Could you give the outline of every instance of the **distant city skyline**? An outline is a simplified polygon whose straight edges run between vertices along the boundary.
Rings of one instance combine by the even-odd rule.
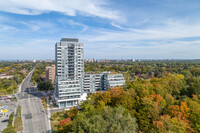
[[[160,1],[156,0],[125,0],[127,1],[119,0],[58,0],[60,1],[52,0],[8,0],[6,1],[0,1],[0,60],[13,60],[54,59],[55,51],[55,42],[61,38],[77,38],[85,44],[84,58],[107,59],[192,59],[200,59],[199,49],[200,51],[200,0],[164,0]]]

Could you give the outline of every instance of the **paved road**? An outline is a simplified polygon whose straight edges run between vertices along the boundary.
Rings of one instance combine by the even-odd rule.
[[[47,131],[47,118],[46,113],[43,108],[40,99],[36,97],[37,98],[31,98],[33,99],[28,98],[28,100],[22,100],[22,118],[24,127],[23,132],[26,133],[46,133]]]
[[[31,72],[29,76],[25,79],[21,87],[21,93],[17,94],[17,97],[20,102],[22,106],[22,116],[23,126],[24,128],[22,132],[25,133],[47,133],[49,128],[48,122],[47,121],[47,117],[46,113],[43,108],[40,98],[44,97],[43,96],[43,93],[39,92],[37,92],[36,88],[33,87],[33,83],[31,81],[32,73],[34,72]]]

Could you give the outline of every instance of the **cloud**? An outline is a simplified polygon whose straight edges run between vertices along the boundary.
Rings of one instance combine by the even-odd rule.
[[[86,25],[72,20],[68,19],[59,19],[58,21],[63,24],[66,25],[66,24],[74,27],[81,27],[82,29],[78,34],[79,36],[82,32],[83,33],[88,30],[89,26]]]
[[[173,23],[172,24],[171,22],[164,25],[161,25],[149,27],[145,29],[137,28],[138,29],[128,28],[124,28],[120,26],[116,25],[114,26],[124,30],[115,30],[103,29],[101,30],[97,29],[93,29],[94,31],[92,32],[97,33],[94,35],[85,35],[84,38],[89,38],[88,41],[91,42],[105,41],[116,42],[121,41],[125,42],[136,41],[155,40],[163,40],[178,39],[196,37],[200,37],[200,25],[199,23],[191,24],[187,24],[175,22]]]
[[[147,28],[125,28],[119,25],[112,23],[112,25],[120,30],[102,29],[92,29],[95,34],[91,34],[80,36],[86,43],[86,51],[93,51],[96,49],[98,49],[98,54],[93,52],[93,56],[104,58],[151,58],[158,59],[177,58],[175,59],[199,58],[200,40],[200,23],[189,23],[179,22],[174,20],[169,22],[163,22],[162,25],[150,26]],[[91,56],[92,58],[92,54],[85,54]]]
[[[95,58],[116,59],[123,59],[121,58],[128,59],[132,58],[141,59],[194,59],[199,58],[199,52],[200,46],[198,43],[200,40],[199,38],[199,41],[176,41],[174,40],[170,42],[164,41],[158,41],[160,40],[146,42],[147,46],[143,41],[129,42],[116,42],[108,43],[110,42],[105,43],[105,42],[96,43],[94,42],[86,43],[85,48],[85,53],[86,57]],[[93,44],[96,44],[96,49],[95,47]]]
[[[124,30],[129,30],[126,28],[124,28],[119,25],[116,24],[112,22],[111,25],[119,29]]]
[[[169,58],[190,58],[199,57],[200,41],[200,21],[198,17],[193,14],[199,14],[195,9],[190,12],[180,12],[184,15],[180,15],[179,7],[170,4],[166,8],[166,3],[162,2],[157,4],[151,4],[142,2],[139,4],[135,0],[133,3],[118,1],[101,0],[20,0],[0,0],[0,49],[1,57],[5,58],[1,55],[7,56],[6,54],[12,55],[12,58],[21,53],[21,59],[23,56],[23,52],[28,54],[27,50],[32,54],[28,56],[35,58],[35,55],[49,56],[54,57],[54,43],[63,37],[76,37],[85,44],[85,57],[98,58]],[[6,53],[10,48],[12,49],[10,53]],[[16,13],[12,14],[4,13],[2,12]],[[3,47],[6,45],[11,45],[8,47]],[[58,12],[56,13],[48,13],[50,12]],[[96,16],[94,17],[86,17],[88,16]],[[30,15],[36,15],[34,17]]]
[[[1,28],[0,33],[4,33],[9,31],[10,32],[14,30],[17,30],[15,27],[3,24],[0,24],[0,30]]]
[[[18,22],[21,24],[27,26],[27,27],[32,29],[32,31],[38,31],[42,29],[48,29],[49,30],[53,28],[54,26],[54,24],[50,22],[46,21],[20,21],[22,22]]]
[[[111,19],[115,20],[119,19],[119,15],[117,11],[114,11],[110,9],[108,9],[104,6],[106,6],[109,4],[103,0],[56,0],[5,0],[7,1],[1,0],[0,3],[0,11],[8,12],[17,14],[32,15],[37,15],[43,13],[52,12],[50,11],[60,12],[67,15],[72,16],[76,16],[78,12],[79,13],[83,15],[91,15],[103,18]]]

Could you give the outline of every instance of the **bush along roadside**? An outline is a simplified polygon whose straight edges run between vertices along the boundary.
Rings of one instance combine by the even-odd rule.
[[[16,133],[16,132],[13,126],[12,125],[14,114],[14,112],[12,112],[9,117],[9,121],[7,127],[8,128],[6,128],[1,132],[4,133]]]

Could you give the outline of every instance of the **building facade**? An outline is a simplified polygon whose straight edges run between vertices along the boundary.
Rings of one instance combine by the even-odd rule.
[[[109,72],[107,73],[105,73],[103,77],[103,86],[104,90],[108,90],[110,88],[118,86],[123,86],[125,82],[123,75],[123,74]]]
[[[80,102],[81,96],[83,92],[83,85],[84,65],[84,44],[79,42],[78,39],[70,38],[63,38],[58,42],[56,43],[55,48],[56,55],[55,59],[56,65],[56,69],[55,90],[55,94],[57,105],[60,107],[74,106],[78,104]]]
[[[125,81],[123,75],[118,73],[107,72],[103,72],[99,74],[85,74],[84,77],[84,92],[89,93],[93,93],[101,90],[104,91],[105,91],[113,87],[122,86],[124,85]]]
[[[84,74],[84,89],[83,89],[85,93],[92,93],[96,92],[100,90],[102,90],[102,83],[103,79],[102,78],[103,74]]]
[[[45,78],[46,82],[49,81],[53,84],[51,85],[55,85],[55,65],[51,65],[53,66],[47,66],[45,69],[45,76],[46,74]]]

